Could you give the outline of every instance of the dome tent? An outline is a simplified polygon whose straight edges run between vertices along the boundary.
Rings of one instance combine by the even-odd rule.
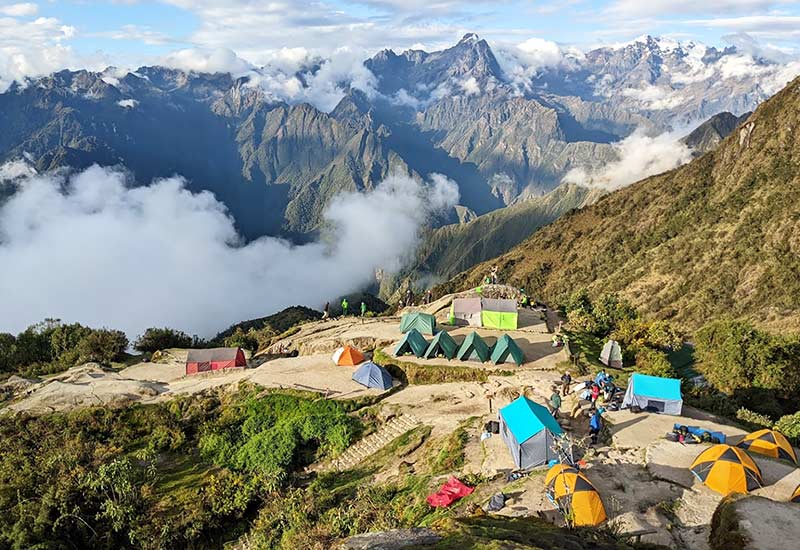
[[[371,361],[367,361],[354,371],[351,379],[369,388],[376,388],[384,390],[392,389],[393,384],[393,379],[389,372],[382,367],[376,364]]]
[[[762,486],[763,482],[760,468],[744,450],[724,444],[717,444],[701,452],[690,467],[691,472],[702,482],[711,489],[723,495],[727,495],[734,492],[741,493],[746,493]]]
[[[745,436],[742,441],[737,444],[737,447],[756,453],[774,458],[783,459],[790,461],[797,465],[797,458],[796,453],[791,444],[785,436],[779,432],[768,429],[763,429],[751,433]]]
[[[559,473],[553,477],[546,490],[547,497],[555,503],[564,516],[568,526],[598,526],[607,519],[605,509],[599,494],[595,488],[584,474],[575,470]]]
[[[362,352],[351,346],[347,345],[337,349],[332,356],[333,363],[340,366],[355,366],[365,361],[365,358]]]
[[[599,358],[600,362],[607,366],[614,368],[622,368],[623,366],[621,347],[617,341],[613,340],[608,340],[605,344],[602,350]]]

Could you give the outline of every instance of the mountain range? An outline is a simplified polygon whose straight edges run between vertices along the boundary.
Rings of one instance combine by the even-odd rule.
[[[714,150],[673,171],[651,177],[601,198],[595,204],[565,215],[491,263],[500,267],[502,278],[527,287],[538,298],[554,304],[562,303],[573,290],[584,287],[594,294],[610,291],[623,293],[646,314],[679,322],[689,328],[697,328],[709,319],[725,316],[749,317],[765,326],[779,329],[800,327],[800,133],[800,79],[795,80],[764,103]],[[487,262],[462,273],[445,285],[445,290],[478,284],[491,267]]]
[[[111,68],[103,72],[67,71],[13,85],[0,96],[0,162],[26,157],[38,171],[94,164],[127,166],[137,184],[177,173],[187,178],[191,190],[210,190],[227,205],[245,238],[278,234],[301,242],[320,228],[325,204],[338,192],[371,188],[389,174],[399,172],[423,179],[437,171],[458,182],[463,209],[479,215],[556,188],[571,168],[604,165],[618,155],[612,144],[639,129],[654,134],[725,111],[740,114],[752,109],[768,95],[763,85],[781,66],[757,59],[758,72],[732,73],[728,64],[743,57],[733,47],[723,50],[647,37],[625,45],[601,48],[580,55],[570,51],[545,67],[525,66],[523,50],[494,52],[487,42],[470,33],[453,47],[437,52],[383,50],[363,63],[374,77],[372,86],[340,81],[341,99],[329,113],[308,104],[281,100],[259,85],[257,75],[203,74],[159,67],[145,67],[129,72]],[[324,63],[295,76],[305,83]],[[460,219],[455,213],[443,223]]]

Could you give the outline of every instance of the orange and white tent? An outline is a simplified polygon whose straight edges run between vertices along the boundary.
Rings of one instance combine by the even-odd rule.
[[[332,356],[333,363],[340,366],[356,366],[364,362],[365,358],[362,352],[348,345],[337,349]]]

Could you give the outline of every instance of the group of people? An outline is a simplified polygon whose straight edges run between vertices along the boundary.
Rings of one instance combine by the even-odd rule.
[[[341,304],[342,316],[347,316],[349,309],[349,303],[347,298],[343,298]],[[330,302],[326,302],[323,309],[323,314],[322,319],[326,320],[330,318]],[[365,302],[361,300],[360,307],[360,316],[363,317],[368,313],[368,308]]]
[[[607,389],[609,385],[613,385],[613,378],[602,370],[589,385],[579,397],[582,399],[589,399],[591,402],[591,414],[589,418],[589,433],[592,444],[596,444],[603,425],[602,415],[605,411],[605,408],[595,406],[601,392],[601,386]],[[551,414],[557,419],[562,403],[562,396],[566,396],[571,392],[572,376],[568,370],[561,377],[561,382],[560,393],[558,386],[554,385],[548,403]]]
[[[408,287],[405,294],[404,298],[400,302],[400,307],[409,307],[415,305],[414,294],[411,288],[412,287]],[[433,299],[432,290],[428,289],[424,295],[422,303],[425,305],[432,303]]]
[[[486,276],[484,280],[484,284],[491,284],[495,285],[499,284],[498,268],[495,264],[492,268],[490,273]]]

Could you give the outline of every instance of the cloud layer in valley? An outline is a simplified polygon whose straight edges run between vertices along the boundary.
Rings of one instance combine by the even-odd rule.
[[[692,159],[691,149],[679,141],[679,136],[675,133],[667,133],[654,137],[647,136],[643,131],[639,130],[614,145],[617,156],[616,160],[594,169],[584,168],[571,169],[564,177],[562,181],[592,187],[598,187],[612,191],[624,187],[649,176],[668,171],[688,162]]]
[[[235,322],[264,315],[298,303],[320,308],[324,301],[355,290],[374,280],[375,269],[397,270],[415,248],[420,227],[431,215],[458,203],[457,184],[437,175],[425,186],[405,176],[391,176],[370,192],[343,194],[333,200],[325,214],[328,229],[318,242],[296,247],[276,238],[262,238],[243,245],[224,206],[208,191],[193,195],[180,177],[158,180],[146,187],[130,188],[127,173],[95,166],[74,175],[30,175],[16,166],[7,169],[19,190],[0,208],[0,286],[3,290],[3,331],[15,332],[47,317],[122,329],[133,337],[149,326],[170,326],[207,337]]]

